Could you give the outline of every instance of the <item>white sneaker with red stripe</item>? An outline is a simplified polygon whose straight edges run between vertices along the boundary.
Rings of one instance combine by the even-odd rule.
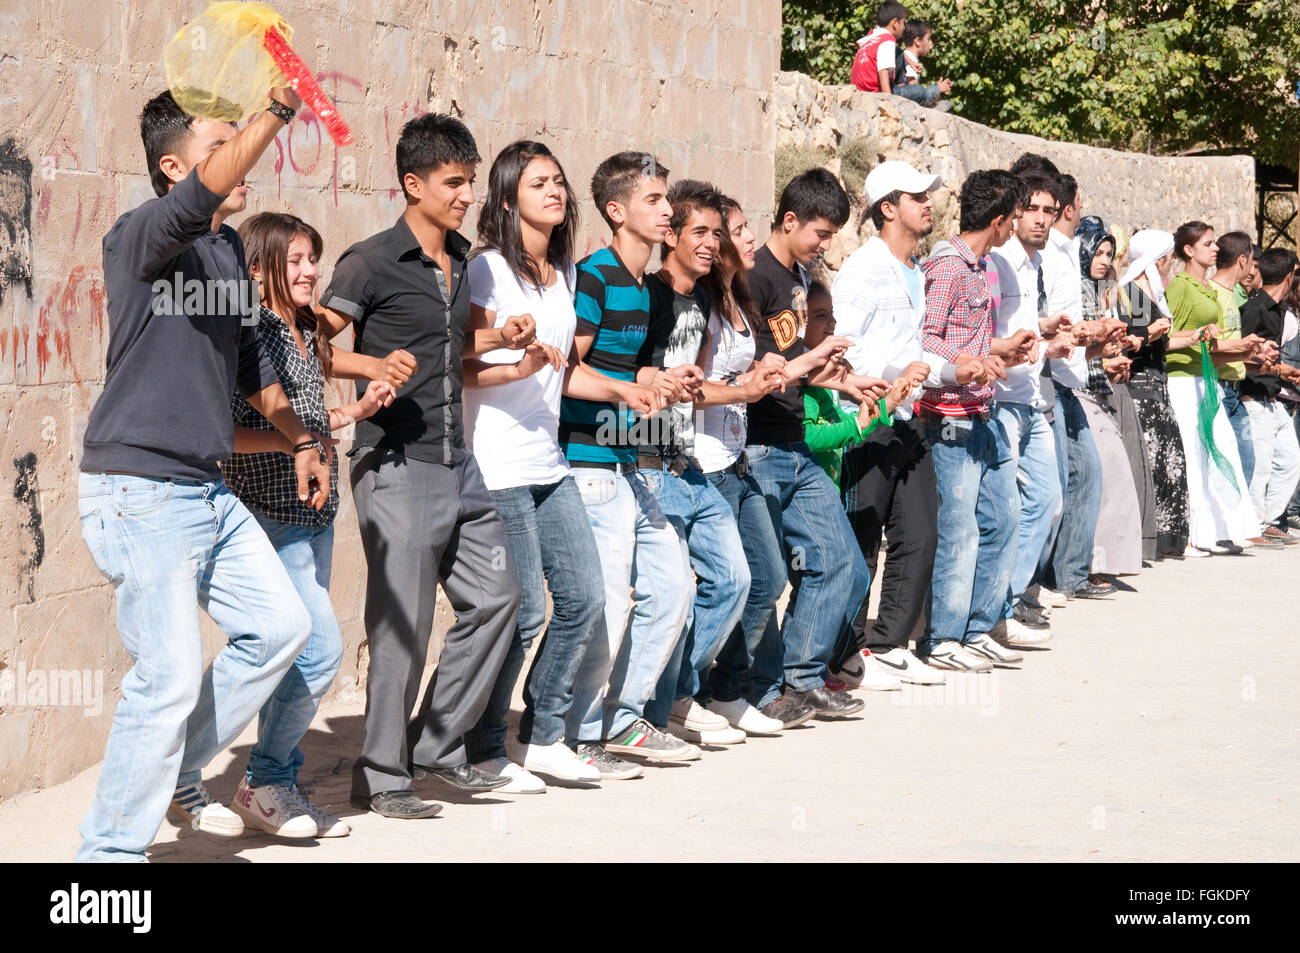
[[[863,649],[845,661],[836,675],[849,689],[858,688],[874,691],[890,691],[901,690],[903,684],[901,679],[876,661],[876,657],[867,649]]]

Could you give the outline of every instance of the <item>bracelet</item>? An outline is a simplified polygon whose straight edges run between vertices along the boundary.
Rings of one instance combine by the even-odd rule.
[[[321,449],[318,440],[307,440],[294,445],[292,448],[293,455],[311,448],[315,448],[319,451]]]
[[[290,123],[295,115],[296,111],[271,97],[267,111],[271,113],[281,120],[286,124]]]

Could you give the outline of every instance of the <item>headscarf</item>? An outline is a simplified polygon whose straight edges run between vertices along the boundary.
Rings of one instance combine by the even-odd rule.
[[[1093,215],[1080,223],[1080,229],[1075,232],[1079,243],[1079,260],[1081,272],[1084,302],[1088,305],[1093,317],[1101,317],[1103,293],[1109,279],[1094,279],[1091,274],[1091,267],[1094,258],[1101,246],[1108,241],[1114,247],[1115,239],[1105,228],[1101,220]]]
[[[1156,261],[1174,249],[1174,237],[1172,233],[1156,229],[1144,229],[1133,235],[1129,243],[1130,263],[1125,273],[1118,282],[1122,288],[1140,275],[1145,273],[1150,289],[1150,296],[1162,316],[1173,319],[1165,298],[1163,281],[1156,266]]]

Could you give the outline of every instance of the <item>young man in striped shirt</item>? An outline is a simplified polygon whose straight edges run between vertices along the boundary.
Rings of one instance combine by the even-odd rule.
[[[637,470],[637,446],[649,421],[637,421],[626,405],[564,397],[558,437],[584,501],[600,554],[605,586],[605,637],[595,635],[577,675],[565,736],[577,741],[577,754],[600,771],[604,780],[634,777],[642,772],[618,755],[663,761],[698,760],[700,749],[652,726],[644,716],[645,708],[679,641],[694,592],[694,579],[682,541]],[[606,159],[597,168],[591,183],[593,201],[613,232],[611,243],[580,262],[577,271],[575,355],[591,369],[635,387],[640,354],[647,338],[651,301],[645,273],[652,253],[670,231],[672,207],[667,198],[667,169],[648,153],[623,152]],[[692,399],[699,369],[677,367],[646,377],[670,402]],[[631,644],[620,652],[625,634]]]
[[[998,645],[987,635],[998,620],[1015,555],[1015,530],[1020,516],[1015,463],[1002,426],[991,414],[994,378],[1006,378],[1005,363],[992,353],[994,322],[985,256],[1010,236],[1022,196],[1018,180],[1008,172],[985,170],[968,175],[961,189],[959,235],[937,246],[922,266],[926,276],[926,311],[922,335],[924,349],[949,361],[942,373],[945,386],[927,388],[915,405],[930,444],[938,492],[938,542],[930,587],[931,609],[924,640],[918,646],[918,654],[932,666],[961,672],[988,671],[996,664],[1015,664],[1022,657]],[[1024,350],[1026,334],[998,344],[1015,361]]]

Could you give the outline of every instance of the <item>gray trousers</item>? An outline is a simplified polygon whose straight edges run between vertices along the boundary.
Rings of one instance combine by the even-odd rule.
[[[360,448],[353,459],[351,481],[368,571],[364,621],[370,648],[363,749],[353,768],[352,795],[369,796],[380,792],[410,789],[412,765],[451,767],[466,762],[463,735],[475,725],[485,708],[515,630],[520,591],[502,520],[494,507],[472,455],[449,467],[410,459],[399,452]],[[410,721],[428,651],[439,581],[457,619],[445,635],[437,666],[414,719]]]

